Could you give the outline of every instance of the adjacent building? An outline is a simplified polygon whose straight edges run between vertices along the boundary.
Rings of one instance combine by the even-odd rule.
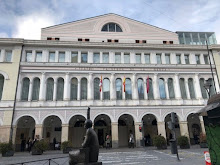
[[[166,123],[170,120],[170,112],[176,112],[176,134],[189,136],[193,145],[193,136],[205,132],[203,120],[194,113],[206,105],[208,95],[203,85],[207,81],[213,84],[210,90],[211,95],[219,91],[219,86],[214,59],[208,55],[206,45],[200,44],[181,44],[179,34],[114,14],[108,14],[100,16],[53,26],[42,29],[41,40],[23,40],[22,47],[18,84],[14,83],[14,87],[17,87],[17,92],[12,125],[13,129],[13,140],[19,149],[22,139],[32,138],[36,135],[40,138],[47,139],[52,144],[54,137],[58,143],[68,140],[73,142],[74,147],[80,147],[85,132],[83,125],[86,118],[87,107],[91,107],[91,118],[101,146],[105,145],[104,141],[107,134],[111,134],[112,148],[128,146],[128,138],[131,131],[134,135],[137,148],[143,136],[152,138],[159,133],[169,141],[170,133]],[[0,124],[4,123],[4,119],[0,117]],[[213,77],[210,68],[210,61],[212,67]],[[143,126],[141,133],[138,129]],[[5,39],[6,43],[11,39]],[[3,94],[6,90],[4,85]],[[5,112],[1,109],[0,113]]]

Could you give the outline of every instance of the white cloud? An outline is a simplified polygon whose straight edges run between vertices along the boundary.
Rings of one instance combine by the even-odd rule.
[[[40,13],[28,15],[29,16],[22,16],[17,18],[16,21],[16,26],[12,34],[12,37],[15,38],[33,39],[40,39],[41,33],[41,28],[42,28],[56,24],[55,18],[45,14],[41,14],[43,13],[41,11]]]
[[[8,34],[6,33],[0,33],[0,38],[9,38]]]

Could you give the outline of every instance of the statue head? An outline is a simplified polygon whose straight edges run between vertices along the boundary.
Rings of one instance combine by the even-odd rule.
[[[83,126],[87,129],[92,127],[92,121],[89,119],[88,118],[85,122],[85,126]]]

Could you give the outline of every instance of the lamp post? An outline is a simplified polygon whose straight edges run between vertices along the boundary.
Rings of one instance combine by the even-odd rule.
[[[204,85],[204,87],[208,94],[209,99],[210,97],[210,89],[212,85],[209,81],[206,81]]]

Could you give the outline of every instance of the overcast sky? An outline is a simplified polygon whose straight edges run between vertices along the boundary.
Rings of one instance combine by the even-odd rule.
[[[40,39],[40,32],[41,28],[62,23],[69,22],[105,14],[110,13],[114,13],[165,29],[175,32],[178,31],[208,31],[215,32],[219,44],[220,42],[220,16],[219,12],[220,8],[220,0],[111,0],[107,1],[103,0],[0,0],[0,37],[7,37],[31,39]]]

